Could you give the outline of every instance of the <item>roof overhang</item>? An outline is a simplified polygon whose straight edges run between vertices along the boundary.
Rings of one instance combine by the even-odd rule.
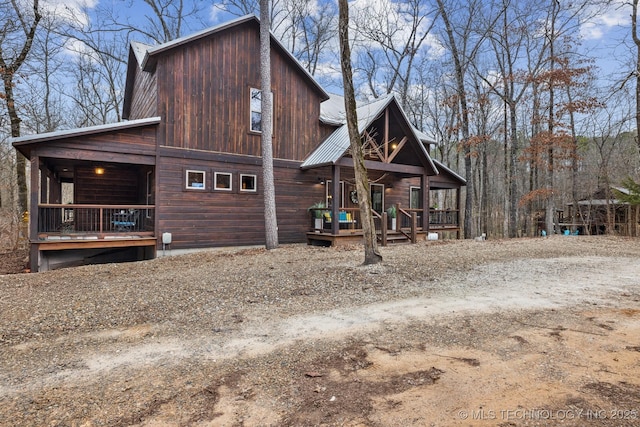
[[[160,117],[153,117],[151,118],[140,119],[108,124],[85,127],[46,133],[37,134],[19,137],[11,140],[13,146],[26,157],[30,159],[30,154],[31,148],[34,144],[51,141],[90,135],[94,135],[143,126],[158,125],[161,119]]]
[[[342,159],[347,153],[350,147],[349,135],[344,115],[344,110],[340,111],[340,97],[335,97],[327,102],[332,104],[323,112],[323,122],[330,122],[337,123],[341,121],[341,126],[325,139],[305,160],[301,165],[301,169],[308,169],[331,165],[336,165],[340,162],[345,163]],[[358,120],[358,130],[361,136],[369,126],[383,114],[385,110],[394,105],[400,115],[400,119],[405,125],[409,137],[415,141],[415,148],[420,154],[420,161],[428,171],[428,175],[438,174],[438,168],[434,163],[416,131],[409,121],[394,95],[389,95],[372,102],[358,107],[356,112]],[[423,169],[420,174],[424,173]]]

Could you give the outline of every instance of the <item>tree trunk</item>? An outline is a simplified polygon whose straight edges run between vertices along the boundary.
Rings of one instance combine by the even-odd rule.
[[[260,0],[260,61],[261,87],[262,133],[261,137],[263,170],[263,187],[265,230],[266,250],[278,248],[278,231],[276,211],[275,188],[273,166],[272,133],[273,127],[271,85],[270,36],[270,27],[269,0]]]
[[[339,0],[339,30],[342,72],[344,89],[346,116],[354,167],[356,187],[364,237],[365,260],[363,264],[367,265],[382,262],[382,257],[378,251],[374,220],[371,209],[369,186],[367,174],[357,121],[356,108],[348,31],[349,20],[348,15],[348,5],[347,0]]]
[[[634,73],[636,82],[636,89],[635,93],[636,109],[635,113],[636,127],[636,134],[635,139],[639,152],[640,150],[640,75],[640,39],[637,33],[637,26],[638,4],[639,0],[633,0],[632,5],[632,12],[631,16],[632,24],[632,38],[636,48],[636,60]]]
[[[29,24],[27,20],[21,19],[20,22],[24,31],[25,39],[21,49],[14,49],[18,54],[15,58],[12,63],[7,63],[4,53],[4,49],[0,45],[0,74],[2,77],[5,91],[4,96],[11,124],[11,136],[15,138],[20,136],[20,120],[15,103],[15,98],[13,92],[14,81],[13,78],[26,59],[32,47],[35,36],[36,30],[41,19],[39,8],[39,0],[33,0],[33,21]],[[18,191],[18,208],[21,214],[27,211],[28,207],[27,201],[28,197],[26,179],[26,158],[21,154],[16,151],[16,171]],[[18,16],[22,16],[23,11],[18,9],[19,7],[16,3],[12,3]],[[7,35],[4,35],[2,43]],[[11,52],[12,48],[7,50]]]
[[[467,184],[465,196],[464,221],[464,238],[467,239],[472,237],[474,233],[472,217],[473,215],[473,202],[474,198],[473,177],[471,151],[469,144],[469,113],[467,103],[467,97],[464,80],[464,76],[465,70],[462,64],[461,55],[457,48],[453,30],[442,0],[437,1],[440,13],[445,25],[447,36],[449,39],[452,57],[455,65],[456,83],[456,90],[459,101],[461,119],[462,143],[464,155],[465,177]]]

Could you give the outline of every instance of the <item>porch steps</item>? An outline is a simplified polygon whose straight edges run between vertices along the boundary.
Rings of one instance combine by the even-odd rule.
[[[387,244],[409,243],[411,242],[409,238],[405,235],[399,232],[389,231],[387,234]],[[381,239],[380,235],[379,234],[378,237],[380,241]]]

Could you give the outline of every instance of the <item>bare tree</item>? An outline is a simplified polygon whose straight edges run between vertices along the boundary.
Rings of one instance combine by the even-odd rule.
[[[364,265],[368,265],[382,262],[382,257],[378,251],[374,220],[371,211],[371,205],[368,179],[358,126],[355,95],[353,83],[353,74],[351,62],[351,53],[348,27],[349,23],[349,13],[347,0],[339,0],[339,33],[345,105],[347,124],[354,166],[355,177],[359,208],[362,221],[365,255]]]
[[[635,82],[636,86],[635,91],[636,109],[635,113],[636,129],[637,133],[636,140],[637,147],[640,151],[640,134],[640,37],[638,34],[638,4],[639,0],[632,0],[632,12],[631,16],[632,24],[631,28],[632,38],[636,48],[635,69],[630,75],[635,76]]]
[[[263,188],[266,248],[270,250],[278,247],[278,233],[276,209],[273,163],[272,134],[273,113],[271,90],[271,69],[270,50],[271,36],[270,29],[269,0],[260,0],[260,64],[261,86],[262,132],[261,136],[262,148]]]
[[[489,25],[479,31],[479,37],[471,37],[477,33],[475,26],[477,21],[477,15],[481,15],[483,8],[494,9],[476,0],[467,2],[463,5],[455,2],[449,2],[445,4],[444,0],[437,0],[439,15],[444,23],[447,44],[454,64],[458,110],[462,140],[461,144],[464,155],[465,177],[468,184],[466,188],[464,222],[464,238],[470,238],[474,234],[472,217],[473,213],[474,190],[473,185],[473,168],[471,155],[470,122],[467,89],[465,79],[468,70],[475,59],[478,52],[494,23],[489,20]],[[451,16],[464,16],[464,21],[455,26],[451,20]],[[461,9],[465,11],[464,15],[460,14]]]
[[[430,16],[435,14],[424,0],[409,0],[402,2],[380,2],[378,8],[371,6],[362,9],[356,17],[356,26],[363,39],[361,42],[364,46],[362,50],[360,67],[366,76],[368,88],[374,98],[378,98],[382,93],[387,94],[397,91],[402,106],[407,107],[409,89],[412,82],[412,74],[415,69],[415,63],[435,22]]]
[[[0,93],[0,97],[5,101],[10,121],[12,137],[19,137],[21,120],[18,113],[17,100],[14,92],[14,88],[18,71],[25,62],[32,47],[36,32],[41,19],[41,14],[39,8],[39,0],[34,0],[31,4],[31,10],[22,10],[22,4],[12,0],[8,2],[3,1],[0,5],[0,10],[5,17],[0,34],[0,74],[2,78],[4,93]],[[20,212],[27,212],[28,200],[26,176],[26,158],[16,150],[16,169],[18,196],[18,208]]]

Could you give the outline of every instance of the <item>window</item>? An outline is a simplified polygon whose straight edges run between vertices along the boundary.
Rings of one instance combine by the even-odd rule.
[[[413,209],[419,209],[421,208],[422,200],[422,192],[420,187],[411,186],[410,189],[410,208]]]
[[[254,132],[262,132],[262,91],[258,89],[252,88],[250,90],[250,130]]]
[[[332,180],[326,180],[326,206],[331,208],[333,199],[333,189]],[[344,181],[340,181],[340,193],[338,201],[339,201],[339,208],[345,207],[344,192],[345,194],[344,185]]]
[[[215,172],[214,177],[214,189],[217,190],[232,191],[232,173]]]
[[[240,174],[240,192],[257,192],[257,180],[256,175],[244,174]]]
[[[252,88],[250,90],[250,131],[255,132],[262,132],[262,92],[260,89]],[[273,110],[273,94],[270,95],[271,100],[272,112]],[[272,125],[273,123],[273,116],[272,118]]]
[[[379,213],[382,213],[384,209],[384,185],[371,183],[370,188],[371,206],[373,210]]]
[[[193,170],[186,170],[186,188],[188,189],[205,190],[205,171]]]

